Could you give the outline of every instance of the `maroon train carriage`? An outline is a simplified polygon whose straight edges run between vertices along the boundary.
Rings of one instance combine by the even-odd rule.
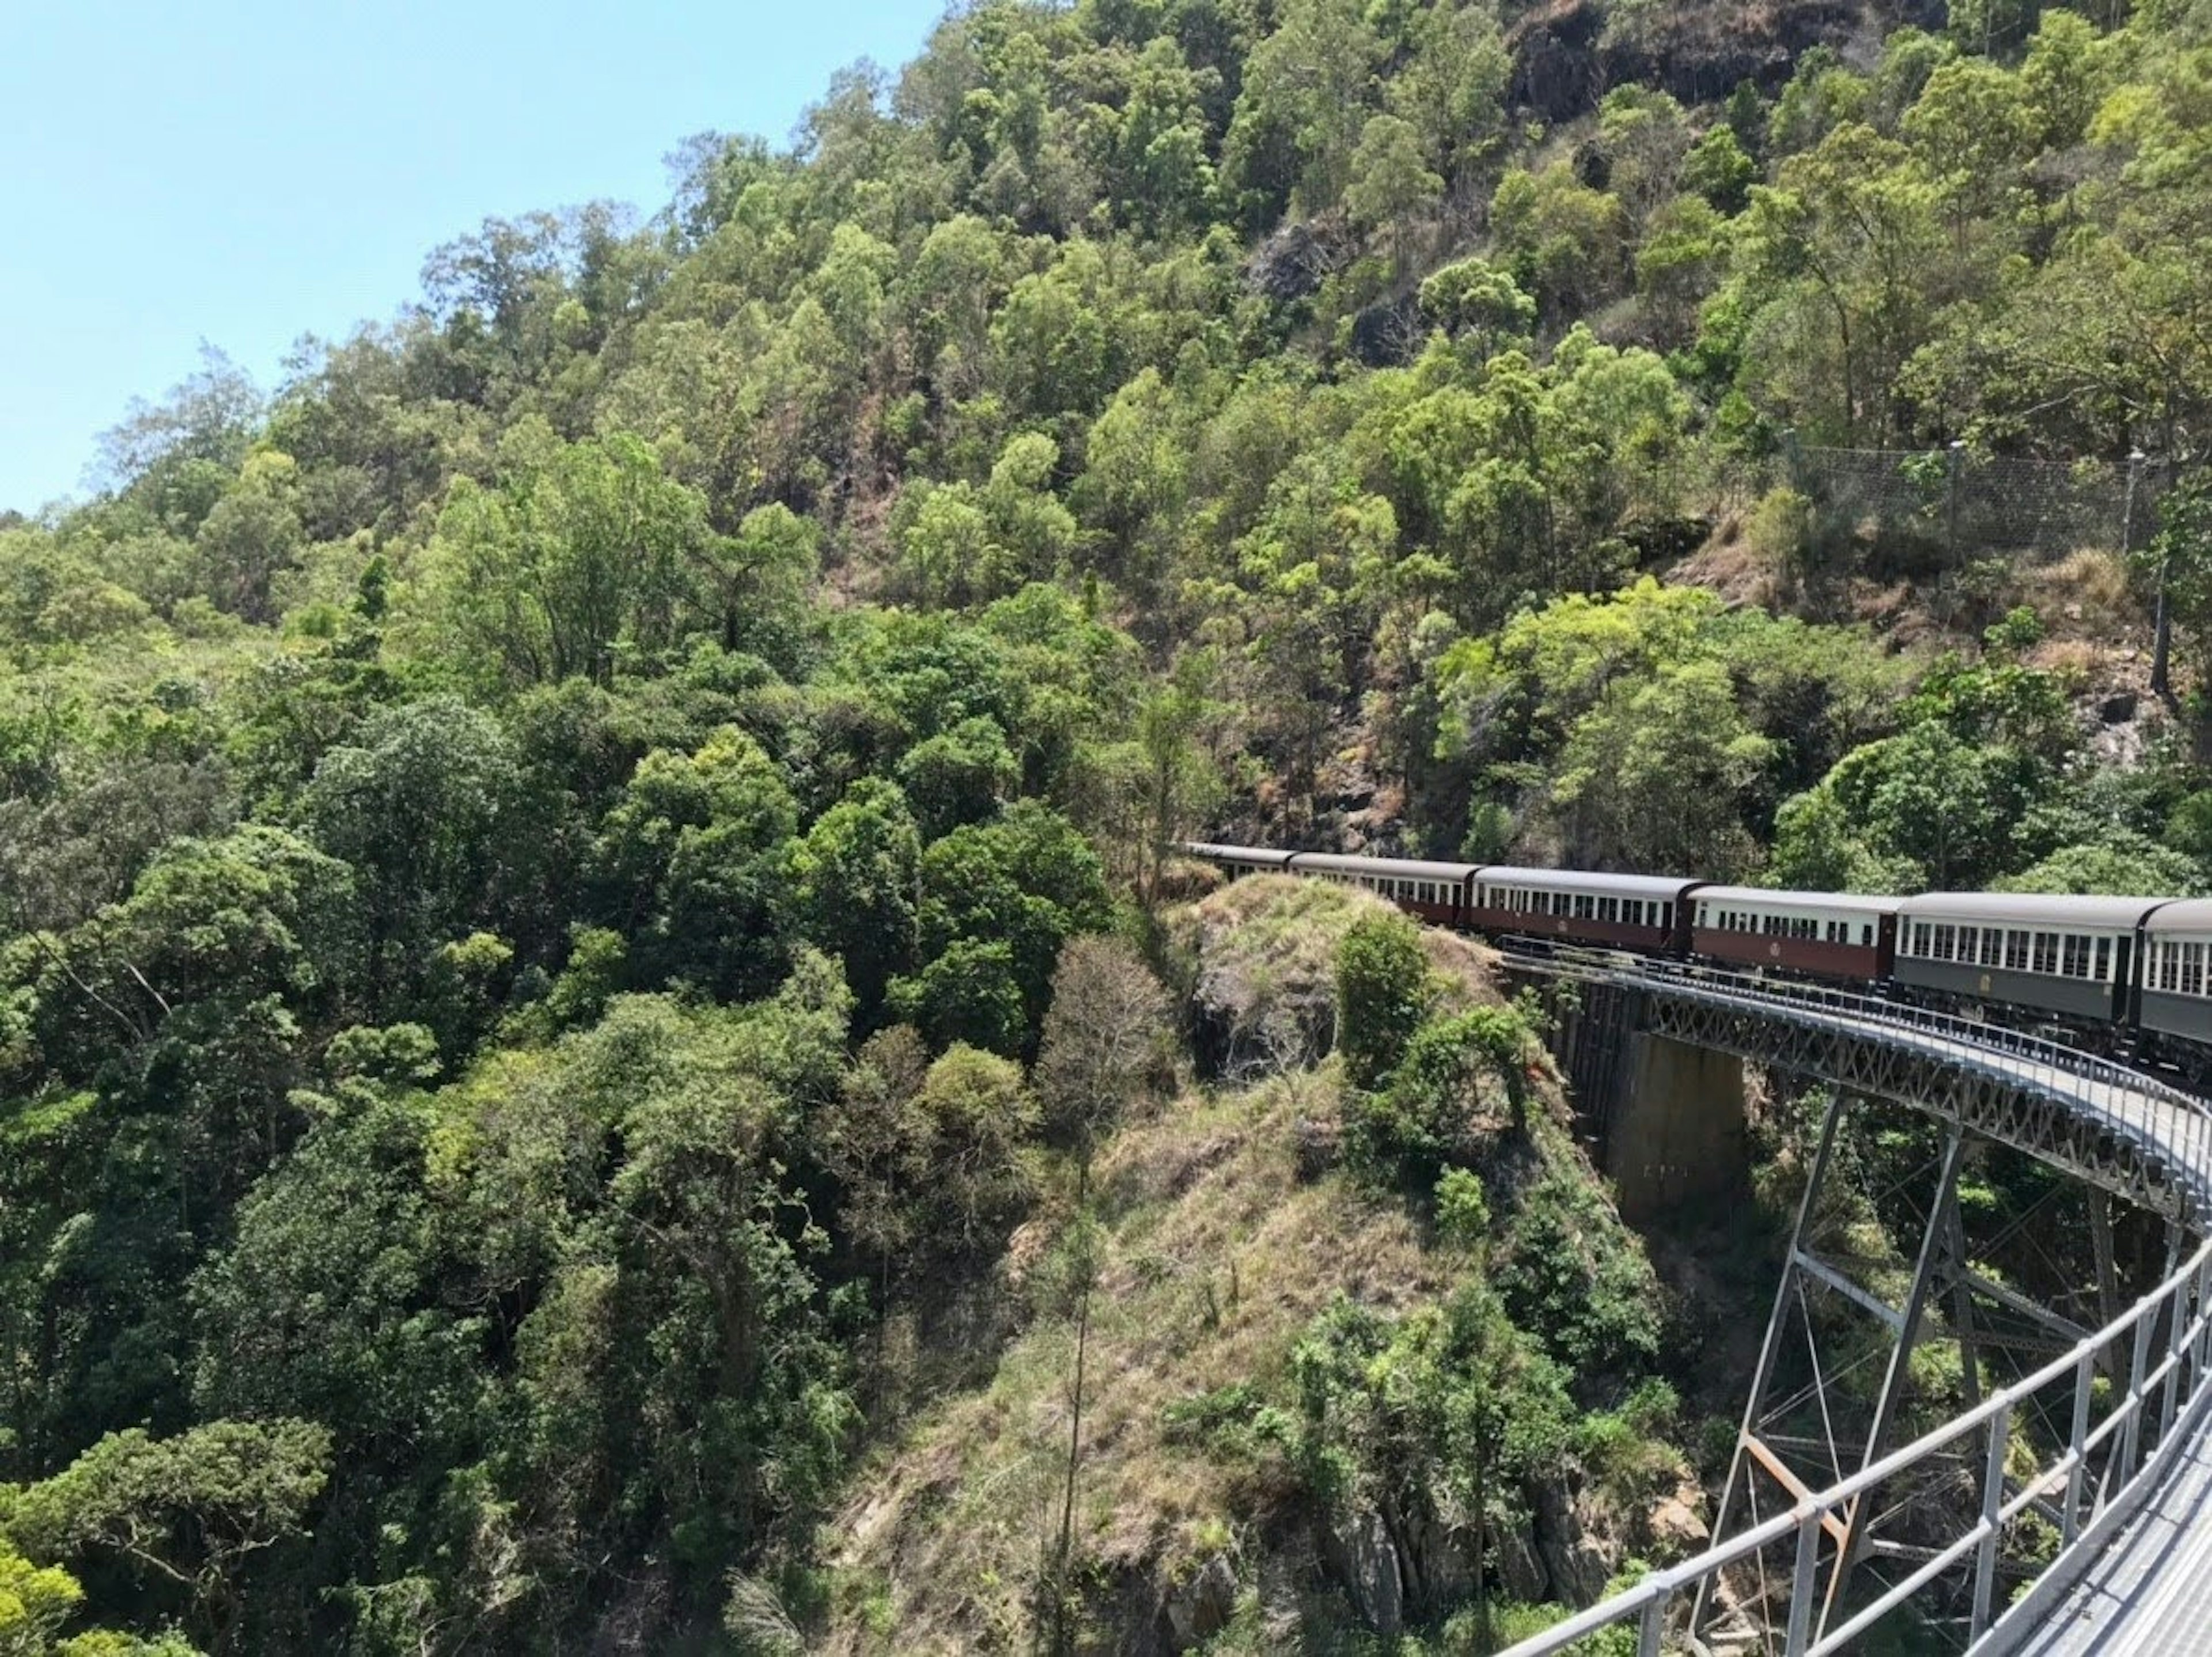
[[[1799,892],[1708,884],[1695,891],[1690,948],[1692,955],[1721,962],[1867,983],[1886,979],[1892,974],[1901,897]]]
[[[1486,865],[1474,872],[1474,900],[1466,922],[1484,931],[1614,947],[1652,954],[1681,955],[1686,951],[1690,918],[1688,895],[1704,883],[1676,877],[1597,873]]]
[[[1467,881],[1477,872],[1476,865],[1298,852],[1290,859],[1291,872],[1365,887],[1424,920],[1449,927],[1463,924]]]

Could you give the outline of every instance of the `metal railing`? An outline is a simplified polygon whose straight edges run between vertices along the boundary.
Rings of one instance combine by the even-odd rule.
[[[2098,1539],[2131,1509],[2185,1432],[2194,1430],[2209,1393],[2200,1391],[2212,1330],[2207,1293],[2212,1290],[2212,1241],[2207,1241],[2162,1284],[2114,1322],[2018,1383],[1837,1484],[1680,1564],[1652,1573],[1634,1587],[1510,1648],[1504,1657],[1547,1657],[1615,1624],[1636,1623],[1642,1657],[1659,1657],[1671,1609],[1697,1588],[1772,1546],[1792,1542],[1795,1559],[1784,1651],[1796,1657],[1838,1651],[1900,1607],[1936,1578],[1973,1561],[1968,1638],[1979,1639],[1992,1625],[1997,1571],[2007,1529],[2033,1512],[2056,1505],[2061,1515],[2061,1560]],[[1856,1498],[1968,1437],[1987,1431],[1979,1473],[1978,1516],[1965,1530],[1834,1629],[1813,1638],[1820,1540]],[[2013,1428],[2042,1393],[2060,1382],[2073,1387],[2067,1444],[2008,1496],[2006,1471],[2015,1445]],[[2094,1375],[2106,1351],[2123,1340],[2130,1345],[2128,1387],[2092,1425]]]
[[[1967,1572],[1964,1621],[1969,1641],[1980,1640],[1996,1619],[1999,1569],[2009,1563],[2027,1590],[2015,1615],[2057,1593],[2099,1543],[2142,1502],[2177,1447],[2197,1429],[2212,1395],[2202,1384],[2212,1349],[2212,1241],[2203,1241],[2163,1282],[2121,1315],[2030,1375],[1828,1488],[1512,1648],[1505,1657],[1548,1657],[1609,1628],[1635,1624],[1640,1657],[1660,1657],[1678,1608],[1713,1601],[1726,1574],[1786,1546],[1791,1557],[1784,1651],[1794,1657],[1840,1651],[1947,1574]],[[1629,984],[1898,1042],[2026,1084],[2141,1138],[2185,1184],[2191,1230],[2203,1233],[2212,1181],[2212,1113],[2201,1100],[2111,1060],[2033,1035],[1852,992],[1648,959],[1507,951],[1510,962],[1557,975]],[[1876,1596],[1820,1617],[1822,1544],[1863,1495],[1983,1434],[1974,1517]],[[2064,1444],[2053,1441],[2025,1476],[2015,1470],[2044,1393],[2066,1388]],[[2057,1551],[2031,1568],[2032,1520],[2057,1529]],[[2127,1387],[2099,1405],[2096,1377],[2120,1374],[2123,1344]],[[1693,1649],[1705,1650],[1702,1628],[1673,1631]]]

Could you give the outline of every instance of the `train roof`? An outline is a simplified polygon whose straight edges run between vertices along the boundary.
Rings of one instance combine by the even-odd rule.
[[[2147,915],[2172,901],[2161,897],[1941,892],[1923,894],[1905,899],[1899,912],[1908,920],[2087,928],[2106,931],[2130,931],[2143,924]]]
[[[2168,901],[2161,905],[2145,924],[2145,931],[2154,933],[2181,933],[2212,935],[2212,899],[2198,898]]]
[[[1696,899],[1700,903],[1723,901],[1747,905],[1770,904],[1802,908],[1817,908],[1884,914],[1897,913],[1905,900],[1892,895],[1800,891],[1734,886],[1706,885],[1697,888]]]
[[[1184,843],[1181,849],[1188,855],[1218,862],[1246,863],[1279,869],[1286,868],[1291,853],[1283,851],[1217,843]]]
[[[1292,866],[1301,871],[1310,869],[1365,875],[1376,878],[1460,882],[1478,871],[1474,865],[1313,853],[1298,853],[1292,855]]]
[[[1489,865],[1475,871],[1483,884],[1509,884],[1556,891],[1583,892],[1675,901],[1686,891],[1701,887],[1705,883],[1677,877],[1553,870]]]

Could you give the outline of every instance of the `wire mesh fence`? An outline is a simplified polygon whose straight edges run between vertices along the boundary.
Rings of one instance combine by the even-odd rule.
[[[2156,505],[2171,476],[2166,462],[2139,455],[2120,463],[2087,459],[2069,463],[1977,454],[1962,446],[1928,451],[1838,449],[1790,445],[1785,457],[1792,486],[1812,501],[1817,522],[1829,534],[1890,543],[1915,542],[1954,555],[2004,554],[2041,560],[2062,558],[2086,547],[2122,552],[2141,547],[2156,530]]]

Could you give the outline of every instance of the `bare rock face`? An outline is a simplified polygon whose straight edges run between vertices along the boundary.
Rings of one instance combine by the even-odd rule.
[[[1549,1580],[1529,1533],[1514,1528],[1493,1538],[1494,1565],[1504,1596],[1524,1604],[1540,1604],[1550,1598]]]
[[[1285,222],[1262,241],[1249,258],[1244,271],[1246,285],[1254,292],[1279,303],[1291,303],[1314,294],[1328,276],[1342,266],[1351,255],[1352,245],[1342,223],[1328,219]]]
[[[1632,29],[1610,29],[1606,0],[1540,0],[1507,33],[1515,64],[1510,96],[1552,123],[1565,122],[1592,110],[1609,88],[1632,82],[1660,86],[1686,103],[1717,100],[1746,80],[1771,93],[1789,80],[1799,55],[1822,44],[1846,52],[1904,23],[1941,27],[1945,10],[1938,0],[1730,0],[1650,9]]]
[[[1354,318],[1350,343],[1352,355],[1364,366],[1374,368],[1400,366],[1413,360],[1426,337],[1426,330],[1416,300],[1409,294],[1371,304]],[[1366,792],[1371,798],[1371,783]]]
[[[1669,1560],[1688,1557],[1702,1551],[1711,1541],[1710,1528],[1695,1510],[1698,1493],[1693,1484],[1687,1484],[1656,1503],[1645,1521],[1650,1553],[1660,1560]]]
[[[1169,1628],[1170,1648],[1178,1653],[1193,1649],[1227,1626],[1234,1611],[1238,1586],[1236,1571],[1225,1554],[1217,1553],[1189,1580],[1167,1594],[1164,1611]]]
[[[1537,1549],[1546,1568],[1554,1597],[1573,1606],[1588,1606],[1601,1599],[1614,1569],[1607,1550],[1587,1531],[1573,1494],[1563,1481],[1548,1479],[1534,1484]]]
[[[1376,1634],[1394,1639],[1404,1627],[1405,1606],[1404,1587],[1396,1550],[1381,1516],[1370,1509],[1330,1528],[1322,1540],[1325,1559],[1350,1596],[1360,1617]]]
[[[1300,1117],[1294,1123],[1296,1170],[1299,1182],[1310,1184],[1333,1170],[1341,1160],[1341,1127],[1335,1119]]]

